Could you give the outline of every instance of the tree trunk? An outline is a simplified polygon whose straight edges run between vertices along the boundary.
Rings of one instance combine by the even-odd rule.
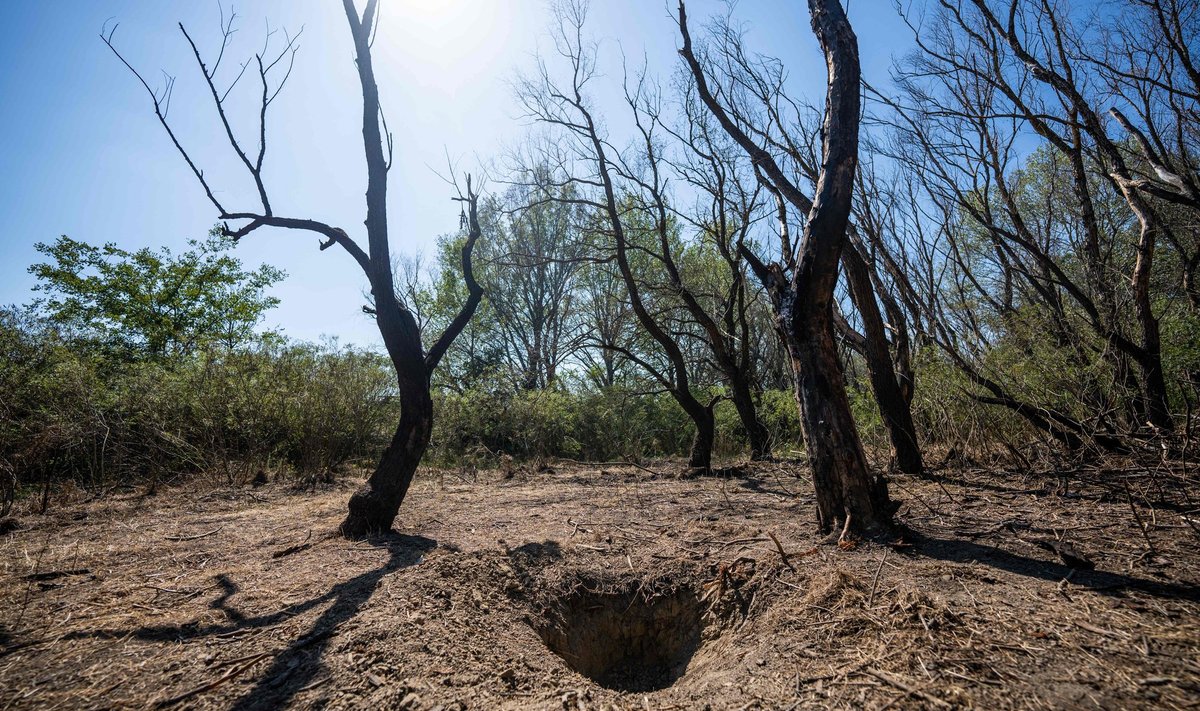
[[[1168,394],[1163,371],[1158,320],[1152,314],[1147,303],[1144,308],[1139,302],[1137,309],[1143,330],[1143,343],[1148,355],[1139,360],[1146,396],[1146,404],[1147,418],[1151,424],[1161,432],[1170,433],[1174,431],[1174,424],[1168,405]]]
[[[1200,250],[1194,255],[1188,257],[1181,254],[1184,259],[1184,263],[1182,271],[1182,285],[1193,311],[1200,311],[1200,281],[1198,281],[1197,276],[1200,271]]]
[[[886,335],[884,322],[876,301],[867,263],[854,245],[844,246],[843,263],[852,298],[863,324],[862,352],[868,367],[869,377],[883,421],[888,431],[896,464],[900,471],[910,474],[921,474],[924,470],[922,458],[909,405],[897,380]]]
[[[712,406],[705,406],[701,405],[699,409],[688,413],[695,426],[695,432],[691,448],[688,467],[692,470],[701,470],[706,473],[711,468],[711,454],[715,438],[715,420]]]
[[[808,0],[813,31],[821,45],[827,65],[828,79],[820,171],[813,201],[808,200],[769,153],[759,145],[734,121],[709,88],[704,70],[693,51],[682,1],[677,15],[683,43],[680,51],[691,71],[698,94],[727,133],[742,147],[773,187],[794,206],[809,213],[793,274],[785,283],[780,265],[764,266],[749,249],[743,252],[772,297],[772,302],[781,323],[795,378],[797,398],[814,481],[819,528],[829,532],[840,522],[845,530],[875,536],[890,530],[893,508],[888,498],[886,482],[868,469],[846,393],[833,333],[833,300],[841,252],[845,243],[857,167],[861,79],[857,40],[839,0]]]
[[[829,532],[839,526],[871,535],[882,533],[889,529],[891,512],[886,481],[883,477],[873,475],[868,469],[848,400],[834,340],[831,314],[797,303],[787,336],[787,344],[797,384],[796,395],[802,418],[801,422],[809,456],[817,501],[817,522],[821,532]]]
[[[371,476],[349,501],[347,515],[340,527],[341,533],[349,538],[389,531],[405,496],[431,437],[433,420],[433,407],[429,376],[432,370],[425,357],[417,324],[411,313],[395,299],[380,298],[376,296],[376,321],[395,370],[401,411],[399,423],[391,441]],[[465,258],[474,238],[464,248]],[[376,287],[375,294],[382,293],[382,287]]]
[[[431,436],[433,420],[433,405],[428,384],[402,383],[401,417],[394,436],[369,479],[351,498],[348,505],[348,514],[339,529],[346,537],[359,537],[389,530],[407,493]]]
[[[770,434],[767,428],[757,417],[757,411],[750,386],[746,379],[739,375],[731,378],[729,383],[732,400],[746,433],[750,445],[752,461],[763,461],[771,458]]]
[[[1142,351],[1136,359],[1142,372],[1147,417],[1151,425],[1162,433],[1173,433],[1174,425],[1170,412],[1162,362],[1159,321],[1153,312],[1150,285],[1158,219],[1136,193],[1122,182],[1121,187],[1140,224],[1140,231],[1135,264],[1132,279],[1135,312],[1142,332]]]
[[[818,527],[828,532],[840,523],[844,529],[874,536],[890,531],[892,510],[884,478],[874,475],[867,466],[845,388],[834,339],[833,295],[841,253],[845,246],[857,162],[860,109],[860,70],[856,37],[838,0],[809,0],[813,29],[823,49],[829,73],[823,134],[822,166],[784,313],[788,346],[796,378],[802,425],[808,450],[817,501]]]
[[[628,259],[628,245],[621,211],[604,142],[600,137],[593,116],[579,98],[572,104],[581,118],[590,142],[604,194],[604,205],[614,240],[616,261],[632,310],[645,331],[659,344],[669,364],[667,373],[663,373],[626,351],[622,351],[626,356],[649,372],[671,395],[694,422],[696,431],[689,463],[690,468],[709,468],[715,426],[713,420],[712,407],[703,405],[693,395],[690,388],[686,360],[675,337],[657,321],[645,306],[638,283]],[[656,228],[660,235],[665,234],[667,217],[665,207],[659,203]],[[578,97],[579,87],[574,88]]]

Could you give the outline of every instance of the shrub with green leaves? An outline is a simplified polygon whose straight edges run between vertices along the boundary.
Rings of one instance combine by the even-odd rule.
[[[638,460],[645,458],[684,456],[689,451],[694,425],[669,395],[649,394],[615,388],[568,390],[516,390],[497,387],[472,389],[464,392],[441,391],[435,395],[435,418],[431,452],[434,462],[447,465],[493,460],[503,454],[519,459],[564,458],[588,461]],[[762,393],[760,415],[783,452],[795,451],[799,446],[800,430],[795,398],[787,391],[769,391]],[[725,399],[716,405],[717,435],[715,451],[720,456],[741,456],[746,450],[746,437],[733,405]]]

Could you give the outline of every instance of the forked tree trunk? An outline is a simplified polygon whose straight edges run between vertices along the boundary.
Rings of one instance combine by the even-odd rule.
[[[370,258],[364,266],[375,302],[376,322],[397,376],[401,417],[396,431],[374,472],[348,502],[348,513],[339,529],[344,536],[357,537],[389,530],[407,493],[431,437],[433,418],[430,376],[445,353],[470,320],[483,296],[472,267],[472,251],[481,234],[477,211],[477,198],[468,174],[466,181],[466,196],[454,198],[464,204],[462,218],[469,231],[461,252],[461,263],[468,296],[457,314],[426,353],[423,347],[420,327],[413,313],[396,296],[390,255],[387,219],[387,177],[391,157],[384,154],[379,97],[371,57],[372,26],[377,20],[377,0],[369,0],[361,18],[356,12],[353,0],[342,0],[355,43],[357,68],[363,95],[362,130],[367,167],[366,226]]]
[[[376,296],[376,321],[396,373],[400,419],[392,439],[370,477],[350,498],[346,517],[339,528],[345,537],[357,537],[389,531],[408,490],[430,440],[433,422],[433,407],[429,376],[432,370],[427,363],[416,321],[400,302],[390,296],[383,298]],[[463,256],[469,258],[469,247],[474,243],[475,233],[473,229]],[[384,293],[384,284],[374,288],[375,294]]]
[[[460,254],[464,280],[468,288],[468,297],[458,313],[426,354],[423,348],[420,329],[412,313],[395,298],[376,299],[376,321],[396,372],[401,416],[392,439],[371,476],[349,501],[347,515],[340,527],[341,534],[348,537],[359,537],[389,530],[407,493],[432,435],[433,411],[430,377],[447,350],[472,317],[482,298],[482,289],[474,275],[472,263],[473,248],[482,233],[477,216],[477,201],[468,175],[466,199],[469,232]],[[375,293],[386,293],[384,284],[374,288]],[[387,285],[392,284],[389,271]]]
[[[322,235],[321,251],[338,244],[354,258],[367,277],[374,299],[377,325],[397,374],[401,416],[395,435],[369,480],[350,500],[348,513],[339,530],[348,537],[389,530],[431,437],[432,405],[429,377],[451,344],[471,319],[483,295],[473,273],[470,254],[481,233],[478,222],[477,199],[469,174],[466,178],[466,195],[454,199],[464,203],[463,217],[470,230],[461,252],[464,281],[469,294],[458,313],[425,354],[420,328],[412,312],[395,295],[387,219],[387,176],[391,163],[392,135],[386,136],[387,155],[381,127],[383,120],[370,50],[378,17],[378,0],[368,0],[361,16],[352,0],[342,0],[355,48],[356,67],[362,91],[362,133],[367,172],[365,232],[368,240],[366,251],[344,230],[316,220],[273,215],[261,171],[266,148],[266,115],[269,103],[267,72],[290,51],[294,52],[294,37],[279,58],[264,68],[263,57],[257,57],[262,88],[260,148],[256,163],[252,163],[229,128],[223,100],[212,79],[216,68],[208,69],[182,26],[206,80],[231,144],[257,185],[263,211],[227,211],[218,200],[202,172],[177,140],[166,120],[165,102],[111,44],[112,32],[102,39],[123,63],[136,75],[152,98],[156,115],[220,214],[223,235],[238,240],[264,226],[307,231]],[[244,221],[242,226],[232,230],[226,220]],[[225,26],[226,43],[233,31]]]
[[[828,76],[821,169],[792,284],[791,301],[785,313],[788,338],[815,487],[819,528],[824,532],[837,526],[869,535],[880,535],[890,530],[893,508],[888,497],[886,480],[868,469],[848,399],[834,341],[833,295],[841,252],[845,247],[857,163],[860,110],[860,71],[857,40],[839,0],[809,0],[812,26],[825,54]]]
[[[786,282],[780,265],[766,266],[747,249],[746,256],[772,296],[791,361],[804,435],[811,463],[820,529],[827,532],[840,524],[842,529],[876,537],[890,530],[893,508],[888,498],[886,481],[868,469],[848,400],[834,341],[833,298],[841,253],[845,243],[857,165],[860,112],[860,70],[856,38],[839,0],[808,0],[813,30],[824,52],[828,74],[821,166],[794,272]],[[726,132],[742,147],[778,193],[802,211],[811,204],[769,153],[756,143],[731,117],[709,89],[705,72],[693,51],[682,1],[677,12],[683,43],[680,51],[691,71],[699,95]]]

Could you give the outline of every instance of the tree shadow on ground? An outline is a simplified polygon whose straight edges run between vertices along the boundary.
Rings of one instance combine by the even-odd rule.
[[[1012,485],[977,479],[968,479],[963,472],[935,471],[925,475],[930,481],[960,487],[965,490],[978,489],[1000,494],[1017,496],[1032,495],[1082,501],[1109,502],[1125,502],[1131,495],[1138,504],[1185,514],[1194,512],[1195,505],[1189,502],[1176,500],[1170,487],[1163,488],[1163,484],[1172,484],[1168,475],[1147,474],[1140,480],[1144,483],[1154,484],[1156,488],[1154,492],[1138,491],[1134,494],[1129,493],[1121,484],[1125,479],[1106,480],[1093,472],[1066,471],[1040,473],[1035,476],[1041,481],[1038,486],[1020,488]],[[1005,472],[1016,478],[1023,475],[1015,472]]]
[[[146,626],[133,630],[98,630],[73,633],[65,638],[92,638],[119,639],[128,637],[148,641],[180,641],[213,636],[233,636],[242,631],[267,628],[327,603],[332,603],[313,623],[304,634],[274,654],[271,666],[260,677],[255,686],[230,705],[234,709],[278,708],[287,705],[293,697],[313,680],[322,668],[320,660],[330,640],[341,625],[355,616],[370,598],[382,578],[392,572],[418,564],[426,553],[437,546],[437,541],[426,537],[391,533],[366,540],[371,545],[387,549],[390,555],[383,565],[336,584],[326,593],[266,615],[246,616],[228,606],[228,601],[240,588],[225,575],[218,575],[216,584],[222,592],[209,606],[224,611],[231,621],[227,624]]]
[[[713,466],[706,469],[698,468],[687,470],[683,478],[688,479],[705,479],[709,478],[720,479],[739,479],[752,476],[752,472],[749,466],[744,464],[733,464],[726,466]]]
[[[508,557],[513,568],[527,584],[533,582],[533,575],[549,565],[562,559],[564,552],[560,544],[552,539],[542,542],[530,542],[508,550]]]
[[[737,484],[742,488],[752,492],[784,498],[790,498],[803,502],[807,497],[799,491],[786,488],[778,475],[772,476],[769,483],[766,476],[759,475],[741,477]]]
[[[437,541],[426,537],[397,534],[389,534],[370,540],[373,545],[387,548],[391,556],[384,565],[334,586],[325,597],[333,597],[333,603],[312,625],[306,634],[275,655],[272,665],[260,678],[254,687],[231,705],[233,709],[279,708],[286,705],[296,694],[310,683],[321,669],[320,660],[331,638],[339,626],[355,616],[371,596],[381,579],[387,574],[419,563],[425,553],[436,547]]]
[[[544,565],[562,558],[563,551],[558,541],[552,540],[547,540],[542,542],[529,542],[517,547],[509,549],[508,553],[511,558],[521,558],[539,564]]]
[[[229,600],[239,591],[239,586],[231,579],[227,575],[222,573],[216,576],[217,585],[221,588],[222,594],[211,602],[208,606],[212,609],[220,610],[225,613],[228,619],[235,623],[241,624],[246,622],[245,616],[237,609],[228,605]]]
[[[1193,601],[1200,601],[1200,586],[1160,581],[1102,570],[1078,570],[1061,563],[1020,555],[995,546],[957,539],[947,539],[918,535],[913,538],[914,545],[909,554],[950,562],[965,564],[976,563],[1014,574],[1051,582],[1058,582],[1069,577],[1071,584],[1107,595],[1121,596],[1125,591],[1135,590],[1157,598]]]

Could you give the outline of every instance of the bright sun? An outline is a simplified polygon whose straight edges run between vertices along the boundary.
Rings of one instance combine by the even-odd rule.
[[[467,61],[474,65],[486,61],[501,51],[508,34],[510,13],[503,9],[512,3],[495,0],[403,0],[392,3],[381,3],[381,34],[386,33],[389,39],[385,52],[415,67],[423,65],[428,69],[456,72],[463,70]]]

